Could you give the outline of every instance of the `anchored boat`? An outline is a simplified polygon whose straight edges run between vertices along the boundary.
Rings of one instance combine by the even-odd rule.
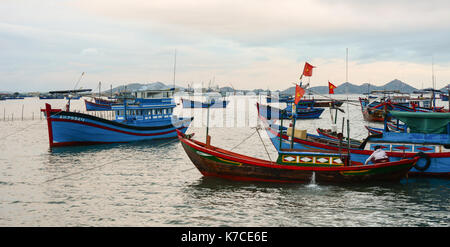
[[[310,103],[302,106],[295,107],[295,114],[292,113],[292,104],[287,106],[285,109],[281,109],[274,107],[257,103],[258,112],[264,116],[269,119],[289,119],[294,115],[296,119],[318,119],[324,110],[324,108],[318,108],[312,107],[311,102]]]
[[[322,139],[302,138],[297,137],[291,138],[285,128],[259,115],[273,144],[278,146],[281,141],[286,146],[285,140],[293,140],[292,145],[295,149],[302,149],[314,152],[335,151],[350,152],[353,161],[364,162],[373,152],[376,146],[380,146],[384,149],[391,160],[397,161],[405,158],[420,157],[417,163],[408,174],[416,176],[441,177],[450,177],[450,132],[446,132],[450,123],[450,113],[437,113],[401,112],[391,111],[392,116],[405,120],[408,127],[415,122],[419,123],[409,133],[393,132],[384,132],[367,137],[359,146],[351,145],[349,151],[347,141],[342,140],[326,141]],[[426,130],[427,126],[436,126],[432,128],[446,133],[417,133],[421,128]]]
[[[198,170],[205,176],[210,176],[241,181],[276,182],[285,183],[303,183],[310,182],[313,177],[317,183],[365,183],[379,181],[386,181],[395,182],[404,178],[413,165],[417,162],[418,158],[404,159],[399,161],[365,165],[349,160],[347,156],[338,153],[330,152],[307,152],[299,150],[285,149],[280,149],[278,158],[276,162],[269,161],[240,154],[209,145],[209,143],[203,143],[192,139],[190,135],[186,135],[179,131],[177,131],[179,139],[186,153]]]
[[[182,102],[183,108],[226,108],[229,102],[228,100],[221,99],[217,99],[213,98],[207,102],[203,102],[186,99],[182,98],[181,100]]]
[[[145,140],[177,138],[176,130],[185,132],[194,118],[180,118],[173,115],[173,110],[176,106],[173,99],[174,89],[169,90],[157,90],[136,92],[133,99],[124,99],[122,105],[114,105],[112,108],[115,114],[115,120],[110,120],[86,114],[70,111],[69,106],[67,110],[57,109],[52,109],[50,104],[46,104],[46,109],[41,109],[46,115],[47,119],[50,147],[112,143],[122,143]]]

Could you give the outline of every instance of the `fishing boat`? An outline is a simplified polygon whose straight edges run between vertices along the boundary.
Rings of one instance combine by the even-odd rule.
[[[380,134],[368,136],[359,146],[352,145],[348,148],[348,143],[343,141],[333,142],[325,142],[319,139],[298,138],[294,135],[293,142],[293,148],[309,150],[312,152],[335,151],[349,152],[353,160],[360,162],[364,162],[373,152],[376,146],[380,146],[384,149],[391,160],[397,161],[406,158],[419,157],[417,164],[410,170],[409,175],[416,176],[439,177],[450,178],[450,134],[446,129],[450,121],[450,113],[422,113],[414,112],[415,113],[392,111],[389,113],[396,117],[402,114],[407,114],[400,117],[408,123],[406,123],[410,129],[410,133],[392,132],[388,132],[384,131]],[[271,139],[272,143],[279,143],[280,139],[285,140],[289,140],[288,131],[279,133],[280,125],[274,124],[274,120],[269,120],[260,115],[262,121],[268,134]],[[440,126],[439,130],[446,133],[431,133],[427,126]],[[417,127],[411,129],[410,124]]]
[[[115,114],[115,120],[110,120],[86,114],[70,111],[70,104],[66,110],[58,109],[52,109],[50,104],[46,104],[46,108],[41,110],[46,114],[47,121],[50,147],[114,143],[123,143],[135,141],[177,138],[176,130],[185,132],[194,118],[180,118],[172,114],[176,105],[173,99],[174,89],[167,90],[140,91],[133,93],[135,97],[130,99],[124,98],[122,105],[114,105],[112,108]]]
[[[81,96],[79,95],[71,96],[73,95],[69,95],[65,97],[65,99],[69,99],[69,98],[73,100],[77,100],[81,98]]]
[[[389,111],[393,109],[392,105],[388,102],[381,102],[373,100],[374,101],[370,101],[367,99],[363,98],[359,98],[359,99],[364,120],[371,122],[384,122],[384,115]]]
[[[191,100],[189,99],[181,98],[183,108],[226,108],[229,102],[228,100],[222,99],[211,98],[208,102],[203,102]]]
[[[343,140],[341,141],[347,142],[347,138],[342,135],[344,134],[340,133],[339,133],[330,129],[326,129],[318,128],[316,130],[319,135],[322,136],[336,140]],[[361,141],[353,139],[350,139],[350,141],[353,145],[357,145],[357,146],[361,145]]]
[[[385,129],[387,126],[388,131],[393,132],[405,132],[407,128],[408,127],[403,124],[398,124],[390,123],[390,122],[386,124]],[[382,134],[385,130],[384,128],[380,128],[369,126],[366,125],[365,127],[369,132],[369,134],[373,134],[377,135],[378,134]]]
[[[112,106],[113,104],[117,104],[119,102],[116,100],[109,100],[98,97],[93,97],[93,101],[91,100],[92,101],[85,100],[85,106],[87,111],[108,111],[112,110]]]
[[[85,103],[86,111],[111,111],[112,109],[112,104],[103,104],[90,101],[89,101],[85,99]]]
[[[412,97],[408,95],[396,96],[391,94],[400,92],[396,91],[374,91],[371,93],[383,93],[383,95],[381,96],[369,98],[359,98],[364,119],[370,122],[384,122],[384,117],[387,116],[389,111],[421,112],[447,112],[443,107],[437,107],[435,101],[435,94],[439,90],[428,89],[420,91],[421,95],[420,97]],[[424,93],[429,93],[432,95],[429,97],[422,97]],[[389,116],[388,117],[387,121],[390,121]]]
[[[344,101],[325,99],[313,99],[315,98],[309,99],[310,98],[306,99],[301,99],[297,105],[300,107],[304,106],[315,107],[330,107],[335,108],[333,107],[338,107],[342,106],[343,102]],[[285,101],[285,102],[289,104],[295,103],[294,102],[294,98],[292,97]]]
[[[295,114],[292,114],[292,104],[288,105],[285,109],[281,109],[268,105],[264,105],[257,103],[258,111],[262,114],[269,119],[282,119],[280,118],[287,119],[292,118],[293,115],[297,119],[316,119],[320,117],[324,110],[324,108],[319,108],[311,107],[311,101],[309,103],[295,107]]]
[[[64,99],[64,95],[60,94],[56,94],[50,95],[52,94],[48,94],[46,95],[39,95],[39,99]]]
[[[289,100],[292,99],[292,96],[286,95],[268,95],[266,98],[266,102],[269,103],[285,103]]]
[[[112,107],[112,104],[118,103],[117,99],[105,99],[101,97],[101,82],[99,82],[98,89],[99,89],[98,93],[98,97],[92,96],[91,95],[92,99],[90,101],[86,100],[85,99],[85,103],[86,111],[108,111],[112,110],[111,105]],[[129,95],[129,92],[125,91],[121,92],[118,94],[124,96]],[[112,98],[112,85],[111,88],[111,94],[110,98]]]
[[[179,139],[187,155],[203,176],[209,176],[222,178],[231,180],[244,181],[270,182],[283,183],[307,183],[313,180],[317,183],[366,183],[382,181],[397,182],[404,178],[413,165],[417,162],[418,158],[404,159],[399,161],[365,165],[349,160],[347,156],[338,153],[328,152],[306,152],[302,150],[280,149],[278,158],[276,162],[265,160],[244,155],[225,150],[208,144],[193,140],[191,135],[186,135],[177,130]]]

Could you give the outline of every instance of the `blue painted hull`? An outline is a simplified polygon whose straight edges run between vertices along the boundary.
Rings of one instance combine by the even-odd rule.
[[[292,116],[292,112],[288,111],[284,111],[284,113],[283,114],[281,109],[275,107],[258,104],[257,105],[259,114],[268,119],[290,119]],[[324,110],[324,108],[312,108],[310,109],[297,109],[296,119],[316,119],[320,117]]]
[[[194,101],[186,99],[180,99],[182,100],[183,108],[222,108],[226,108],[229,102],[230,101],[224,100],[220,100],[216,101],[211,104],[201,102],[197,101]]]
[[[95,103],[85,100],[85,104],[87,112],[88,111],[110,111],[111,109],[111,105],[105,104],[101,104]]]
[[[64,96],[60,95],[56,96],[39,96],[39,99],[64,99]]]
[[[413,167],[410,171],[411,175],[419,176],[440,177],[450,178],[450,152],[437,153],[423,150],[421,151],[426,153],[430,159],[430,167],[424,171],[419,170]],[[339,151],[339,147],[327,144],[294,138],[293,148],[296,149],[306,150],[314,152],[333,151]],[[279,125],[272,124],[270,127],[267,121],[262,118],[266,128],[266,130],[274,146],[278,150],[280,150]],[[357,148],[352,148],[350,151],[352,160],[357,162],[364,163],[371,154],[372,154],[373,150],[364,150]],[[416,149],[416,152],[387,152],[388,155],[391,161],[397,161],[402,159],[403,157],[410,158],[418,153]],[[281,146],[282,149],[290,149],[291,142],[287,140],[287,136],[283,134],[283,140]],[[421,167],[425,167],[428,160],[422,158],[417,162],[416,166]],[[347,154],[346,143],[341,148],[342,152]],[[395,146],[395,143],[390,144]]]
[[[178,119],[173,122],[169,120],[154,122],[149,126],[144,126],[133,123],[125,124],[100,118],[85,114],[72,112],[60,111],[48,118],[50,145],[52,147],[112,143],[123,143],[136,141],[177,138],[176,128],[184,133],[190,125],[192,118],[186,119]]]

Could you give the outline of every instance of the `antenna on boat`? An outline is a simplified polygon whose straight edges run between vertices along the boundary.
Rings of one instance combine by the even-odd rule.
[[[78,85],[85,73],[86,72],[82,72],[81,76],[80,77],[75,85],[74,90],[73,89],[74,93]],[[66,105],[66,110],[69,111],[70,111],[70,102],[71,98],[70,93],[69,91],[68,103]]]
[[[350,123],[349,119],[350,119],[349,111],[349,107],[348,88],[349,84],[348,77],[348,48],[346,48],[346,79],[347,85],[346,85],[347,103],[347,136],[348,140],[347,155],[347,160],[350,161]],[[344,134],[342,129],[342,135]]]
[[[175,88],[176,69],[176,59],[177,51],[175,48],[174,61],[174,67],[173,82],[173,87]]]
[[[82,73],[80,77],[75,85],[74,90],[75,91],[78,85],[85,73],[86,72],[82,72]]]

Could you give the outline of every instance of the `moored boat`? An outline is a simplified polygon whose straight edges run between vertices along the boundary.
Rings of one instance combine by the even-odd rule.
[[[108,111],[112,110],[111,106],[113,105],[108,103],[106,104],[98,103],[90,101],[89,101],[85,99],[85,106],[87,111]]]
[[[216,99],[212,98],[209,102],[203,102],[191,100],[183,98],[181,98],[183,108],[226,108],[229,102],[228,100],[220,99]]]
[[[395,132],[382,132],[382,134],[373,135],[368,137],[362,142],[360,146],[351,146],[349,151],[346,142],[325,142],[319,139],[301,138],[293,137],[293,147],[297,149],[303,149],[316,152],[331,151],[335,151],[349,152],[353,160],[360,162],[364,162],[373,152],[376,146],[380,145],[384,149],[391,160],[399,160],[406,158],[419,157],[417,164],[410,170],[409,175],[414,176],[439,177],[450,178],[450,140],[448,134],[401,133]],[[280,126],[259,115],[274,146],[280,144],[280,136],[284,140],[290,140],[287,132],[279,132]],[[450,113],[408,113],[411,114],[450,114]],[[428,115],[418,117],[423,118]]]
[[[190,136],[177,131],[179,139],[187,155],[202,175],[241,181],[275,182],[280,183],[306,183],[313,180],[318,183],[367,183],[381,181],[397,182],[404,178],[413,165],[416,163],[418,158],[404,159],[399,161],[365,165],[349,160],[341,154],[328,152],[316,153],[308,152],[297,150],[280,150],[278,158],[276,162],[269,161],[240,154],[229,151],[194,140]]]
[[[144,98],[142,92],[136,92],[136,99],[130,100],[125,99],[122,105],[117,105],[112,108],[115,114],[115,120],[110,120],[86,114],[74,112],[68,110],[52,109],[50,104],[46,104],[46,109],[41,109],[46,115],[47,119],[50,147],[99,144],[110,143],[123,143],[135,141],[177,138],[176,130],[185,132],[194,118],[179,118],[173,115],[173,110],[176,106],[173,100],[173,90],[157,90],[159,92],[152,91],[151,98]],[[158,97],[158,95],[162,95],[162,91],[164,91],[166,97]],[[155,97],[154,93],[158,93]]]
[[[272,106],[266,105],[264,105],[257,103],[258,112],[264,116],[269,119],[288,119],[292,117],[294,115],[296,119],[316,119],[320,117],[324,110],[324,108],[306,107],[296,107],[295,112],[296,110],[296,114],[292,114],[292,106],[289,106],[284,109],[280,109]]]

